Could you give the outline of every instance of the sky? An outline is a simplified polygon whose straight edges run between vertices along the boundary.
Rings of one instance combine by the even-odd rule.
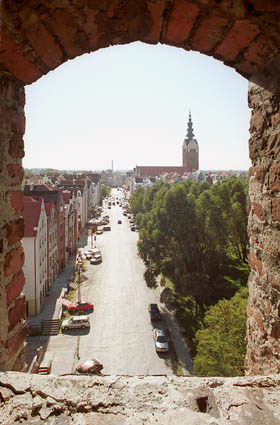
[[[202,54],[164,45],[151,45],[138,42],[126,45],[114,46],[81,56],[65,63],[36,82],[26,87],[26,112],[25,157],[22,164],[26,168],[53,168],[61,170],[105,170],[111,168],[112,160],[114,170],[131,170],[137,165],[182,166],[182,144],[187,131],[188,116],[191,111],[194,133],[199,145],[199,164],[201,170],[247,170],[250,166],[248,148],[250,111],[247,103],[248,81],[221,62]]]

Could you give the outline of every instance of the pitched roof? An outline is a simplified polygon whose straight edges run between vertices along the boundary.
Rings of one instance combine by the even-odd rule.
[[[24,190],[24,195],[27,196],[32,197],[35,199],[43,198],[45,202],[53,202],[56,208],[60,207],[59,206],[59,204],[61,197],[63,200],[62,193],[62,188],[58,189],[48,190]]]
[[[25,229],[24,232],[24,237],[32,237],[37,235],[37,230],[33,229],[38,227],[39,220],[41,212],[41,210],[42,198],[41,198],[37,200],[31,197],[25,197],[24,195],[24,206],[23,213]]]

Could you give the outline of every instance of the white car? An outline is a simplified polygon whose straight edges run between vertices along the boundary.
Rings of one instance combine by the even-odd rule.
[[[90,262],[90,264],[98,264],[102,262],[102,258],[101,254],[95,254],[91,257]]]
[[[161,352],[164,353],[169,351],[168,338],[164,330],[163,329],[155,328],[153,331],[153,335],[155,343],[155,348],[157,352]]]
[[[81,316],[74,316],[68,319],[63,321],[61,326],[62,330],[75,329],[80,328],[84,329],[90,327],[89,317],[85,315]]]

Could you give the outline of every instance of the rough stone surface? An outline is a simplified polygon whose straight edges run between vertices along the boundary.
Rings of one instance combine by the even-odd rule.
[[[24,255],[21,245],[24,229],[23,219],[21,215],[23,204],[22,190],[21,186],[23,174],[21,161],[24,153],[23,148],[23,136],[25,129],[25,118],[24,111],[25,97],[23,84],[6,72],[0,71],[0,135],[1,139],[0,150],[0,271],[0,370],[21,370],[25,361],[24,341],[26,336],[26,331],[24,323],[25,315],[25,309],[24,300],[21,296],[21,292],[24,282],[22,268],[24,260]],[[3,48],[5,43],[0,45],[0,53]]]
[[[24,256],[19,240],[22,233],[21,216],[22,208],[21,185],[23,176],[22,159],[24,154],[23,137],[25,130],[24,106],[25,102],[24,85],[32,83],[64,62],[79,55],[113,45],[141,41],[152,43],[162,43],[188,50],[197,50],[220,60],[261,87],[251,85],[248,103],[252,109],[249,146],[252,168],[250,172],[250,213],[249,222],[251,275],[249,280],[250,296],[248,308],[248,320],[246,369],[248,374],[266,374],[280,371],[280,350],[278,346],[280,302],[279,298],[280,282],[279,256],[280,228],[280,166],[279,162],[280,136],[279,128],[280,62],[279,48],[280,42],[279,22],[280,18],[279,2],[275,1],[182,0],[54,0],[50,2],[43,0],[30,0],[20,1],[2,0],[0,11],[0,138],[0,283],[0,369],[20,368],[24,355],[23,340],[24,330],[13,316],[9,327],[8,313],[13,302],[17,301],[21,284],[15,277],[21,272]],[[10,282],[15,282],[16,287],[12,290]],[[89,417],[88,423],[95,420]]]
[[[273,375],[265,377],[217,378],[174,377],[160,376],[103,376],[83,377],[70,375],[61,377],[10,373],[0,373],[0,425],[11,425],[16,423],[32,425],[44,424],[48,425],[63,424],[92,425],[96,424],[125,425],[149,424],[224,425],[280,425],[279,401],[280,397],[280,375]]]
[[[280,226],[280,166],[279,162],[280,146],[280,122],[279,118],[280,102],[277,96],[252,84],[249,93],[249,104],[252,109],[252,115],[250,128],[251,136],[249,143],[250,155],[253,163],[249,174],[250,196],[250,210],[248,228],[250,239],[250,261],[251,273],[249,281],[250,294],[248,308],[247,354],[246,359],[246,366],[247,374],[255,374],[280,373],[279,329],[280,325],[279,315],[280,309],[280,272],[279,268]]]

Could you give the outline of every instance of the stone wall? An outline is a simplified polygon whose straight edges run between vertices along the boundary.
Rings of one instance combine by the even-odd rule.
[[[24,343],[26,337],[25,314],[25,299],[21,294],[25,281],[22,269],[24,261],[24,254],[21,244],[21,240],[24,234],[24,224],[21,215],[23,204],[23,194],[21,190],[21,184],[23,176],[23,170],[20,159],[24,156],[23,137],[25,129],[25,117],[24,113],[25,95],[24,86],[6,72],[0,72],[0,135],[1,139],[0,148],[0,209],[1,213],[0,220],[0,283],[0,370],[21,370],[25,360]]]
[[[248,374],[280,373],[280,348],[279,344],[280,330],[280,271],[279,267],[280,253],[280,126],[280,99],[271,93],[251,83],[249,89],[249,105],[252,109],[250,128],[251,137],[249,143],[250,157],[253,163],[249,173],[250,201],[250,211],[248,228],[250,240],[250,263],[251,271],[249,282],[250,295],[248,309],[248,320],[246,369]]]

